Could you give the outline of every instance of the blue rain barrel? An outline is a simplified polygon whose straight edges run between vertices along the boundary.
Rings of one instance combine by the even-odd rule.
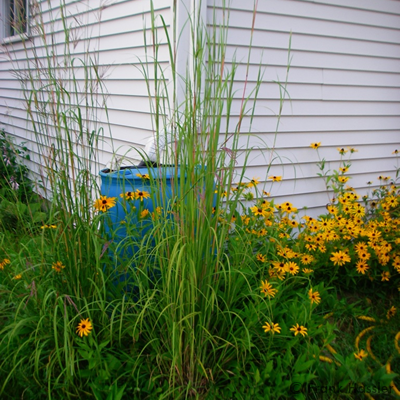
[[[101,194],[110,197],[114,197],[116,201],[116,205],[107,211],[107,217],[105,227],[107,234],[113,233],[113,239],[116,240],[125,238],[127,234],[126,224],[137,226],[138,233],[142,236],[151,228],[151,214],[155,211],[157,207],[163,208],[167,206],[172,197],[172,193],[178,193],[178,189],[180,181],[180,167],[170,167],[156,167],[152,168],[142,167],[126,167],[116,171],[112,171],[105,169],[100,172],[101,180]],[[136,196],[139,194],[141,198],[134,200],[128,198]],[[157,187],[161,188],[161,184],[164,187],[156,193]],[[141,216],[143,211],[149,215]],[[162,192],[166,195],[164,197],[160,196]],[[146,197],[149,193],[150,197]]]

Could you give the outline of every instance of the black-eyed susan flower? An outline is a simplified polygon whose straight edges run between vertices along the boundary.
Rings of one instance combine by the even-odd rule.
[[[400,256],[396,256],[393,261],[393,266],[396,270],[396,271],[400,273]]]
[[[400,152],[398,151],[400,150],[396,149],[391,153],[393,154],[397,154]]]
[[[266,280],[265,281],[261,281],[261,293],[264,293],[264,295],[270,297],[274,297],[277,292],[277,289],[274,289],[270,283]]]
[[[319,304],[321,300],[320,295],[318,291],[313,292],[312,288],[311,287],[308,293],[309,298],[312,305],[315,301],[316,304]]]
[[[315,143],[312,143],[311,142],[310,147],[314,149],[318,149],[320,147],[321,143],[322,142],[313,142]]]
[[[298,324],[295,325],[294,324],[292,328],[290,328],[290,331],[293,331],[295,336],[297,336],[297,334],[301,334],[303,337],[307,335],[307,328]]]
[[[269,176],[268,179],[274,181],[274,182],[278,182],[282,180],[282,176]]]
[[[334,264],[335,265],[341,266],[345,264],[346,262],[350,262],[351,260],[350,256],[346,253],[342,251],[337,251],[339,252],[333,252],[330,259]]]
[[[264,263],[266,262],[266,257],[262,254],[258,253],[260,254],[257,254],[256,259],[261,262]]]
[[[138,173],[137,175],[136,173],[136,176],[144,180],[149,180],[150,178],[151,177],[147,174],[142,174]]]
[[[287,263],[286,262],[285,267],[286,271],[290,273],[292,275],[296,275],[299,271],[299,267],[295,262],[291,261]]]
[[[383,271],[381,275],[381,281],[389,281],[390,279],[390,275],[389,271]]]
[[[135,192],[130,191],[126,191],[128,192],[122,193],[121,192],[120,197],[123,198],[127,200],[135,200],[136,198],[136,196]]]
[[[276,332],[277,333],[281,333],[281,328],[278,323],[275,323],[271,322],[271,324],[267,322],[264,323],[266,324],[262,327],[267,334],[269,332],[273,334]]]
[[[356,268],[357,272],[364,275],[365,273],[369,268],[368,264],[363,260],[359,260],[356,264]]]
[[[395,315],[397,311],[396,307],[394,306],[393,306],[388,310],[386,315],[387,319],[390,319],[395,316]]]
[[[256,217],[257,216],[268,217],[269,215],[268,211],[265,208],[261,207],[253,206],[255,207],[251,207],[250,209]]]
[[[349,177],[341,176],[339,176],[338,179],[339,182],[342,183],[346,183],[349,179]]]
[[[52,270],[53,268],[56,272],[60,273],[65,267],[60,260],[52,264]]]
[[[359,360],[360,361],[364,361],[362,360],[368,356],[368,353],[363,350],[362,348],[358,353],[354,353],[355,358]]]
[[[247,187],[254,187],[258,185],[259,183],[259,179],[261,178],[253,178],[247,185]]]
[[[342,148],[344,147],[340,148],[341,147],[337,148],[337,149],[341,155],[343,155],[348,152],[348,149]]]
[[[91,331],[93,328],[91,321],[88,319],[82,319],[78,325],[77,328],[76,333],[82,337],[84,336],[82,335],[88,336]]]
[[[308,254],[304,254],[301,258],[301,263],[304,265],[309,265],[314,259],[314,257],[313,256]]]
[[[275,269],[276,269],[281,273],[286,272],[286,267],[284,262],[280,261],[273,261],[272,263]]]
[[[109,197],[101,195],[100,198],[101,199],[97,199],[94,204],[94,208],[98,211],[106,212],[109,209],[115,206],[115,197]]]
[[[150,193],[146,191],[142,191],[138,189],[137,189],[135,193],[134,194],[136,199],[143,201],[143,199],[151,198],[150,197]]]
[[[310,274],[310,273],[314,272],[314,270],[306,268],[304,268],[303,267],[302,272],[306,274]]]

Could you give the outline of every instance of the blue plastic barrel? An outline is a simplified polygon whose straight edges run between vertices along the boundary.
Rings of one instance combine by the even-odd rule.
[[[106,233],[112,232],[115,240],[126,238],[126,224],[136,224],[139,230],[141,230],[140,234],[143,235],[150,229],[150,224],[144,222],[150,220],[150,214],[154,212],[157,207],[165,207],[171,199],[173,192],[177,193],[180,181],[180,167],[156,167],[152,168],[142,167],[126,167],[116,171],[110,171],[105,169],[100,172],[101,180],[101,194],[110,197],[115,197],[116,202],[116,206],[111,208],[107,211],[108,217],[106,225]],[[120,194],[133,193],[141,192],[150,194],[150,198],[144,198],[141,200],[128,200]],[[140,215],[141,210],[148,210],[149,214],[149,218],[141,218]],[[161,191],[161,185],[164,186]],[[156,190],[159,186],[160,190]]]

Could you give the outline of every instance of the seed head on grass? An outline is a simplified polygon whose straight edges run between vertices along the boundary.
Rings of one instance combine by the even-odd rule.
[[[76,333],[82,337],[84,336],[82,335],[88,336],[89,332],[90,334],[93,327],[91,321],[88,319],[82,319],[80,323],[78,324],[77,328]]]

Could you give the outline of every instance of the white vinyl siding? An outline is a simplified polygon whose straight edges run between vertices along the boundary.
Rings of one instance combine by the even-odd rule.
[[[378,175],[395,177],[396,157],[391,153],[400,146],[400,2],[387,0],[377,2],[360,0],[339,1],[270,0],[259,1],[255,20],[246,95],[254,88],[260,61],[264,72],[251,131],[245,129],[249,127],[247,119],[242,125],[242,145],[253,148],[246,172],[247,178],[259,177],[263,188],[279,201],[291,201],[298,208],[308,206],[313,214],[320,213],[333,195],[326,193],[322,179],[317,177],[318,152],[308,146],[313,142],[322,142],[318,153],[328,161],[327,168],[338,169],[340,157],[337,147],[354,147],[359,151],[352,154],[349,174],[353,178],[347,183],[363,194],[372,189],[365,182],[373,180],[373,187],[379,185]],[[233,59],[240,63],[236,77],[236,99],[233,105],[233,114],[237,116],[244,88],[253,15],[254,3],[232,0],[229,4],[229,26],[227,64]],[[279,126],[276,132],[277,115],[279,108],[279,86],[272,81],[285,81],[290,31],[291,35],[291,64],[288,76],[287,95]],[[212,30],[214,15],[218,25],[222,20],[223,0],[208,0],[207,21]],[[283,181],[272,185],[266,178],[271,175],[283,175]]]

